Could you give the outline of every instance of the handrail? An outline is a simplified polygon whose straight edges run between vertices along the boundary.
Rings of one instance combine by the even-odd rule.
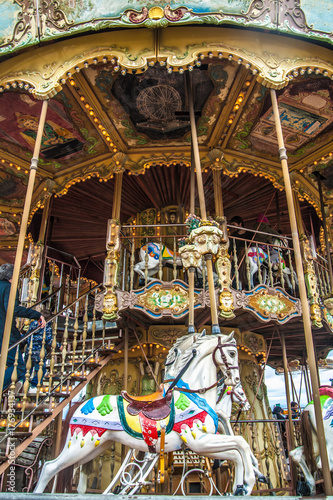
[[[279,248],[282,250],[292,250],[293,252],[293,247],[284,246],[270,243],[265,243],[258,241],[254,240],[250,240],[243,238],[234,236],[230,236],[228,240],[233,239],[241,241],[244,241],[253,244],[258,244],[262,246],[267,246],[275,248]]]
[[[47,246],[46,249],[46,257],[57,262],[59,262],[65,264],[69,266],[76,267],[69,263],[68,262],[62,261],[56,258],[47,255],[47,251],[48,249],[53,250],[58,253],[61,254],[71,257],[76,264],[77,269],[81,269],[82,268],[77,259],[75,255],[69,253],[55,248],[50,246]]]
[[[52,321],[62,313],[66,310],[71,307],[77,302],[79,301],[88,294],[92,292],[97,288],[102,286],[102,284],[99,284],[94,287],[88,291],[86,292],[62,309],[55,314],[46,321],[46,324]],[[35,328],[32,332],[28,333],[20,339],[20,340],[13,344],[8,348],[8,351],[12,350],[36,332],[40,327]]]
[[[292,238],[281,234],[281,235],[274,234],[248,228],[245,227],[235,226],[227,224],[228,229],[229,228],[247,231],[258,234],[266,235],[280,239],[287,239],[292,241]],[[229,237],[234,237],[231,235],[229,235]]]
[[[58,293],[65,285],[65,283],[62,284],[62,285],[50,294],[45,297],[37,302],[30,306],[28,307],[33,308],[34,308],[38,306],[44,302],[48,300]]]
[[[94,351],[87,356],[77,367],[62,380],[51,390],[46,393],[44,398],[38,400],[38,405],[36,401],[35,407],[22,418],[15,426],[11,426],[9,431],[3,435],[5,436],[0,437],[0,444],[17,428],[26,420],[32,415],[36,412],[37,408],[46,402],[53,394],[57,392],[57,388],[63,386],[65,382],[71,378],[72,373],[79,370],[83,365],[87,364],[87,361],[97,353],[101,349],[105,348],[104,344],[96,347]],[[110,353],[115,352],[111,349],[109,349]],[[120,351],[118,349],[116,352]],[[63,397],[66,398],[66,396]]]

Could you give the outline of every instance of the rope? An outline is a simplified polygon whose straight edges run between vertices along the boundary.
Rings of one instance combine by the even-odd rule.
[[[148,360],[145,353],[141,343],[139,339],[135,330],[133,330],[136,337],[138,343],[143,354],[147,364],[155,382],[157,389],[159,386],[159,385],[157,381],[156,377]]]

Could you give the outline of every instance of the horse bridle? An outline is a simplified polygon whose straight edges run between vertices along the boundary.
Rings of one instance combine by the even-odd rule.
[[[216,361],[215,353],[219,351],[223,362],[227,370],[235,369],[239,369],[238,365],[236,366],[230,366],[228,362],[227,358],[222,348],[231,346],[235,347],[235,344],[231,343],[221,343],[221,337],[218,337],[218,343],[214,350],[212,354],[212,358],[214,363],[218,369],[219,365]],[[192,356],[175,379],[168,379],[163,382],[167,383],[171,382],[171,384],[167,390],[167,393],[175,388],[177,388],[176,385],[188,368],[195,357],[197,353],[196,349],[192,349]],[[217,386],[221,381],[226,379],[226,377],[222,375],[215,383],[208,387],[195,390],[184,388],[178,388],[182,392],[203,394],[209,390]],[[176,356],[175,359],[168,363],[164,366],[170,366],[175,362]],[[236,398],[239,396],[235,394]],[[177,355],[178,349],[176,353]]]
[[[222,348],[225,347],[237,347],[235,344],[231,343],[226,343],[222,344],[221,341],[221,337],[218,337],[218,343],[212,354],[213,361],[216,367],[219,368],[219,365],[216,360],[216,352],[219,351],[222,360],[227,370],[239,369],[238,365],[233,366],[229,365],[227,358]]]

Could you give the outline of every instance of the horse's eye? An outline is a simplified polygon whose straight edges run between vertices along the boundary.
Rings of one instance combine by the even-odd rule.
[[[235,357],[236,353],[235,351],[232,351],[229,353],[230,357],[233,357],[231,358]]]

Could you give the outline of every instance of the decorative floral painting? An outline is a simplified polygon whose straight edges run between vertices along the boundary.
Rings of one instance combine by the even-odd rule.
[[[32,154],[36,138],[41,108],[41,102],[35,100],[30,96],[26,94],[18,94],[10,92],[2,95],[0,99],[0,141],[7,143],[7,150],[22,148],[28,149]],[[80,135],[73,127],[66,115],[66,110],[62,104],[52,99],[48,108],[41,147],[41,156],[45,159],[63,159],[81,150],[84,144],[84,140]]]

